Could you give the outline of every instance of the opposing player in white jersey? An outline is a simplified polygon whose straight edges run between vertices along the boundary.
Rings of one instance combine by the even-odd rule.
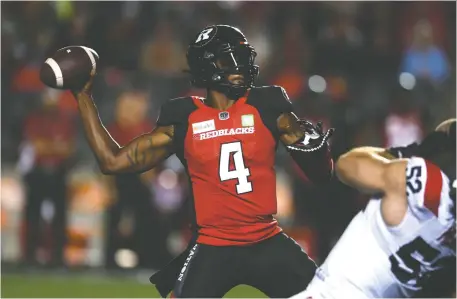
[[[434,132],[428,135],[415,151],[425,154],[420,157],[414,156],[407,159],[386,159],[386,150],[367,147],[354,149],[340,157],[336,165],[336,172],[341,181],[346,184],[373,195],[365,209],[355,216],[305,291],[294,296],[293,299],[339,298],[406,298],[419,296],[434,275],[447,267],[455,267],[456,244],[455,189],[456,142],[455,119],[447,126],[447,132]]]

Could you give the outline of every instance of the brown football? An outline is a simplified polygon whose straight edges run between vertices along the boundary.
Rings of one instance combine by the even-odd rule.
[[[98,54],[93,49],[83,46],[69,46],[58,50],[52,57],[46,59],[41,68],[40,73],[40,78],[43,83],[51,88],[60,89],[79,89],[83,87],[85,83],[89,80],[91,71],[96,70],[99,59]]]

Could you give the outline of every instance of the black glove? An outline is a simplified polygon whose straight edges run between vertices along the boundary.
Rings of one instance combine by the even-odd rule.
[[[413,143],[404,147],[394,147],[387,149],[389,153],[397,158],[410,158],[416,156],[424,158],[428,158],[434,155],[436,152],[445,151],[449,148],[455,147],[455,135],[451,135],[446,132],[435,131],[427,135],[421,143]]]
[[[335,129],[331,128],[324,133],[322,123],[320,120],[315,127],[312,122],[303,119],[299,119],[298,121],[302,130],[305,134],[305,136],[295,143],[286,147],[289,150],[295,151],[310,152],[315,152],[324,149],[328,149],[328,141],[332,135]]]
[[[387,152],[396,158],[410,158],[414,156],[418,156],[419,152],[419,146],[417,143],[413,143],[409,145],[402,147],[392,147],[388,149],[387,148]]]

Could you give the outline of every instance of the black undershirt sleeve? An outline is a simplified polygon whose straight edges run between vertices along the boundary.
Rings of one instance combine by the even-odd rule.
[[[279,140],[279,132],[277,124],[277,120],[282,113],[293,112],[293,107],[284,88],[277,86],[266,86],[264,87],[259,87],[252,89],[248,97],[247,104],[254,106],[258,110],[263,122],[272,134],[276,142]]]
[[[283,87],[277,86],[274,90],[275,95],[272,97],[278,100],[273,101],[273,104],[277,106],[275,107],[279,114],[278,116],[284,113],[289,113],[293,112],[293,106],[287,94],[287,93]]]
[[[174,125],[178,123],[178,117],[177,119],[178,113],[177,108],[177,100],[170,100],[166,102],[161,106],[161,107],[159,116],[157,122],[157,126],[167,126]]]

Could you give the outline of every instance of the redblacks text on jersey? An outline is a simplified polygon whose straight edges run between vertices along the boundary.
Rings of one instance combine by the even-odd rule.
[[[272,86],[251,89],[246,97],[241,98],[225,111],[218,110],[204,104],[204,99],[196,97],[180,98],[169,101],[162,108],[158,122],[159,126],[173,125],[175,152],[185,166],[189,175],[193,192],[193,202],[198,243],[218,246],[251,244],[272,237],[281,231],[273,215],[277,212],[275,161],[275,153],[279,136],[277,120],[280,114],[293,111],[285,91],[280,87]]]

